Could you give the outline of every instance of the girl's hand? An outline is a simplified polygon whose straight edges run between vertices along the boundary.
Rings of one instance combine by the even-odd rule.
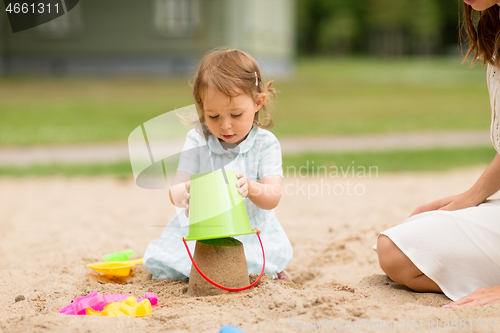
[[[484,305],[491,304],[500,304],[500,285],[491,287],[478,289],[473,293],[458,300],[449,304],[442,306],[445,308],[450,308],[463,307]]]
[[[443,210],[450,211],[462,209],[471,207],[476,206],[482,202],[477,202],[472,198],[473,197],[466,192],[461,194],[439,199],[430,203],[419,206],[412,212],[411,216],[425,212],[435,210]]]
[[[186,198],[182,201],[182,205],[185,209],[185,213],[188,218],[189,216],[189,208],[190,190],[190,183],[189,181],[185,183],[185,187],[186,191],[184,197]]]
[[[250,181],[240,172],[239,171],[236,175],[238,179],[237,183],[236,181],[236,186],[239,188],[238,193],[242,195],[245,199],[248,195],[250,186]]]

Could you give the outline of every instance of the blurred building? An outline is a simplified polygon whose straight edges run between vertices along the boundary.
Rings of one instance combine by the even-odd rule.
[[[0,74],[12,73],[102,75],[184,75],[193,73],[200,58],[208,51],[218,46],[236,47],[249,52],[257,58],[269,74],[285,75],[292,70],[295,50],[295,0],[98,0],[81,0],[73,10],[54,20],[34,28],[13,34],[4,10],[0,15]]]

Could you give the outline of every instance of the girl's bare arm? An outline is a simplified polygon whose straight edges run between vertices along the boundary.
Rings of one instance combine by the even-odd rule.
[[[185,205],[183,202],[187,199],[185,195],[188,195],[189,187],[190,174],[186,172],[182,171],[177,171],[174,180],[173,184],[176,184],[170,186],[169,196],[171,201],[174,206],[182,208],[183,206],[185,209]]]
[[[278,204],[280,200],[282,192],[282,177],[278,176],[267,176],[262,178],[259,182],[248,180],[248,198],[258,207],[262,209],[269,210],[275,208]]]

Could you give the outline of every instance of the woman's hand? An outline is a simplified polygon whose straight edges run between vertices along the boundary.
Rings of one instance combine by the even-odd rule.
[[[242,195],[245,199],[248,195],[250,186],[250,182],[244,174],[240,172],[239,171],[236,175],[238,179],[237,183],[236,181],[236,186],[239,188],[238,193]]]
[[[493,160],[476,182],[469,190],[461,194],[440,199],[424,205],[417,207],[410,216],[412,216],[424,212],[434,210],[443,210],[452,211],[476,206],[485,201],[489,197],[500,190],[500,154],[497,153]]]
[[[184,199],[182,202],[182,207],[184,207],[186,216],[189,217],[189,208],[190,190],[190,183],[189,181],[185,183],[185,187],[186,191],[184,195]]]
[[[453,308],[460,307],[477,306],[491,304],[500,304],[500,285],[492,287],[478,289],[473,293],[458,300],[454,302],[444,305],[443,308]]]
[[[476,206],[482,202],[478,202],[467,192],[463,192],[465,193],[444,198],[419,206],[412,212],[411,216],[425,212],[435,210],[443,210],[450,211],[462,209],[471,207]]]

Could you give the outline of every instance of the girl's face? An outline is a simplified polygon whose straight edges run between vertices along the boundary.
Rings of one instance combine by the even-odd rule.
[[[498,5],[500,4],[500,0],[464,0],[465,3],[471,6],[474,10],[479,11],[483,11],[493,6],[494,5]]]
[[[255,113],[262,107],[265,99],[265,94],[260,94],[256,101],[249,95],[242,93],[241,95],[231,98],[212,88],[208,88],[203,98],[204,114],[205,121],[210,131],[214,135],[221,141],[237,144],[241,143],[246,137],[253,125]]]

